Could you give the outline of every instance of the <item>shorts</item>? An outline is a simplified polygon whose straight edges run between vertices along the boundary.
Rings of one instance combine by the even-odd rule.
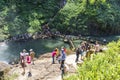
[[[86,51],[82,52],[81,56],[82,56],[86,55]]]

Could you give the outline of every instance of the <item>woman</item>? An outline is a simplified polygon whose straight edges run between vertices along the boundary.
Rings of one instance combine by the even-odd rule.
[[[28,77],[32,76],[31,73],[31,58],[30,54],[27,54],[26,59],[26,61],[28,65],[29,70],[28,75]]]
[[[55,49],[52,53],[52,64],[56,63],[55,62],[55,60],[56,52],[58,50]]]

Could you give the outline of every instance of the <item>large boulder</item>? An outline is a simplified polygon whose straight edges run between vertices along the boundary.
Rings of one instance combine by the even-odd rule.
[[[9,73],[10,68],[10,65],[6,64],[7,63],[0,62],[0,80],[1,80],[5,77],[4,76],[8,71]]]

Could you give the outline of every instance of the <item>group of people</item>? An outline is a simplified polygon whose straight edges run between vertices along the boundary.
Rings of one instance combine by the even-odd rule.
[[[21,51],[20,54],[20,63],[23,69],[22,75],[26,74],[25,73],[25,67],[28,66],[29,68],[29,72],[28,73],[30,77],[31,74],[31,67],[30,69],[32,63],[34,66],[34,61],[35,51],[34,53],[33,49],[30,49],[28,53],[26,49],[23,49],[22,53]]]
[[[55,64],[55,60],[57,60],[60,65],[60,70],[62,71],[61,75],[62,73],[62,79],[64,74],[68,68],[67,69],[67,65],[65,65],[66,55],[66,48],[64,47],[63,46],[59,52],[59,49],[57,48],[56,47],[52,53],[52,64]]]
[[[96,55],[100,50],[100,46],[97,41],[95,44],[96,45],[92,45],[87,42],[82,42],[76,49],[76,57],[75,62],[78,62],[79,61],[79,57],[80,55],[80,59],[83,60],[84,58],[85,57],[90,58],[91,54],[95,53]],[[22,73],[24,76],[25,72],[25,67],[28,66],[29,67],[29,71],[28,73],[30,76],[31,74],[32,76],[31,71],[30,65],[33,64],[34,64],[34,60],[35,52],[34,53],[33,49],[30,49],[28,53],[26,49],[23,49],[22,53],[21,51],[20,54],[20,59],[21,65],[23,69],[23,73]],[[58,48],[55,48],[51,54],[52,60],[52,64],[55,64],[57,59],[57,63],[61,64],[60,65],[60,70],[62,70],[63,66],[65,70],[65,66],[66,54],[67,56],[66,52],[66,48],[65,47],[61,47],[60,51]]]
[[[83,41],[85,42],[83,42],[79,45],[78,46],[76,50],[76,58],[75,62],[78,62],[79,60],[79,54],[80,56],[80,60],[83,60],[86,56],[89,60],[90,58],[92,53],[93,55],[93,53],[98,54],[96,53],[100,51],[100,46],[96,40],[96,43],[94,44],[88,44],[90,43]]]
[[[55,62],[55,59],[58,60],[58,63],[64,62],[66,57],[66,50],[63,46],[59,52],[59,49],[57,48],[55,48],[52,53],[52,64],[56,63]]]

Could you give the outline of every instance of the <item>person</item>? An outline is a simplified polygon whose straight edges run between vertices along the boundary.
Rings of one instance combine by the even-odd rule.
[[[69,66],[66,64],[62,64],[60,68],[61,72],[61,77],[63,80],[63,76],[69,71]]]
[[[66,54],[63,48],[61,51],[61,63],[64,64],[66,58]]]
[[[60,53],[59,54],[59,50],[60,49],[56,48],[56,59],[59,57]]]
[[[99,46],[98,41],[96,41],[95,48],[95,54],[97,54],[100,50],[100,44]]]
[[[55,60],[56,52],[58,50],[55,49],[52,53],[52,64],[55,64]]]
[[[91,56],[91,54],[95,53],[94,52],[94,49],[91,48],[91,45],[88,49],[86,54],[85,57],[90,60]]]
[[[31,71],[31,61],[32,59],[29,53],[26,55],[26,61],[28,65],[29,70],[28,75],[28,77],[32,76]]]
[[[76,50],[76,58],[75,62],[78,62],[79,57],[79,53],[80,55],[81,53],[79,46]]]
[[[66,67],[65,69],[65,63],[64,63],[66,58],[66,54],[64,48],[62,48],[61,51],[61,63],[60,68],[61,72],[61,76],[63,79],[63,74],[64,76],[66,69],[65,71]]]
[[[65,66],[63,62],[61,62],[60,71],[61,69],[61,77],[63,80],[63,76],[65,75]]]
[[[80,53],[81,57],[81,60],[83,60],[86,53],[86,49],[85,42],[82,42],[80,47],[81,51],[81,55]]]
[[[20,63],[23,69],[22,75],[26,74],[25,73],[25,69],[26,63],[25,65],[26,54],[26,50],[24,48],[22,52],[20,52]]]
[[[59,54],[57,58],[59,65],[61,61],[61,55]]]
[[[33,49],[28,50],[30,51],[31,60],[33,65],[34,65],[34,61],[35,53],[33,50]]]
[[[65,46],[63,47],[65,54],[67,51],[67,50]]]
[[[107,41],[105,40],[107,39],[103,39],[103,42],[105,45]]]
[[[66,50],[67,51],[65,46],[62,46],[61,49],[63,49],[66,54]]]

